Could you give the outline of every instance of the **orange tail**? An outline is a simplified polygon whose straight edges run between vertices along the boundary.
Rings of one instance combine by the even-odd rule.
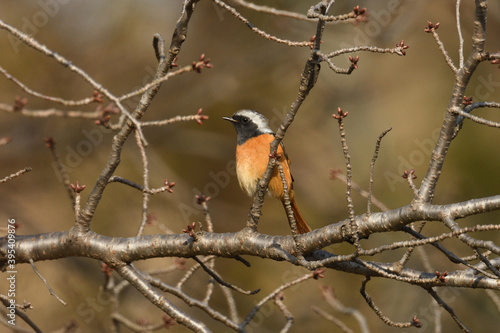
[[[291,207],[293,211],[295,217],[297,228],[297,230],[298,234],[302,234],[307,233],[311,231],[311,229],[304,219],[293,197],[291,200]]]

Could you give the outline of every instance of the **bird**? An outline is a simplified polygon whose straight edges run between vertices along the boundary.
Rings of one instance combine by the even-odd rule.
[[[244,109],[236,112],[230,117],[223,117],[223,119],[232,123],[236,130],[237,136],[236,159],[236,172],[240,187],[248,196],[252,197],[256,194],[259,180],[264,176],[269,160],[270,143],[275,139],[275,134],[269,126],[269,122],[267,118],[259,112],[248,109]],[[277,151],[278,160],[282,166],[285,175],[290,203],[294,214],[298,233],[303,234],[311,231],[311,229],[304,219],[296,203],[293,187],[293,178],[290,171],[290,161],[285,151],[283,143],[281,141]],[[280,200],[285,208],[283,183],[277,167],[275,167],[268,185],[268,194]]]

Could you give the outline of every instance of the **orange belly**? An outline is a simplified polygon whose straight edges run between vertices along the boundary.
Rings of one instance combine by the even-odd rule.
[[[254,196],[257,189],[257,183],[262,177],[267,167],[269,156],[270,143],[274,140],[274,136],[269,134],[263,134],[249,139],[241,145],[238,145],[236,151],[236,158],[237,164],[236,166],[239,183],[242,189],[250,196]],[[279,172],[277,168],[275,168],[268,186],[269,194],[274,197],[281,199],[283,198],[283,186]],[[287,160],[281,145],[278,148],[278,152],[281,156],[279,160],[283,167],[288,189],[290,194],[292,181]]]

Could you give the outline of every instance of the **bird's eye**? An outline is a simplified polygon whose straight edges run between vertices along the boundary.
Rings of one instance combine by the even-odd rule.
[[[249,122],[249,118],[247,117],[242,117],[241,121],[243,122],[241,123],[248,123]]]

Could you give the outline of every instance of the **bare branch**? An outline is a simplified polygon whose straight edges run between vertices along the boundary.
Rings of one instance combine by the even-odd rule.
[[[358,46],[347,48],[340,49],[327,54],[322,54],[323,57],[327,58],[331,58],[336,57],[343,54],[359,52],[365,51],[373,53],[383,53],[396,54],[400,56],[405,56],[407,52],[403,51],[410,47],[403,42],[398,43],[395,48],[383,48],[372,46]]]
[[[132,123],[126,123],[122,128],[118,134],[114,136],[112,146],[112,152],[108,160],[106,167],[102,170],[94,187],[82,212],[81,217],[77,223],[75,231],[80,232],[87,232],[90,228],[90,223],[96,209],[101,199],[104,189],[120,162],[120,156],[123,145],[132,131],[135,130],[141,135],[141,141],[145,142],[142,138],[142,132],[136,121],[142,118],[150,103],[159,90],[159,86],[155,86],[145,92],[141,98],[141,101],[134,112]],[[186,38],[188,24],[196,4],[199,0],[185,0],[182,14],[177,23],[175,31],[172,38],[172,42],[169,51],[169,59],[165,62],[160,62],[155,75],[155,79],[166,75],[171,67],[171,65],[180,51],[182,44]],[[120,102],[114,97],[114,102],[120,107]]]
[[[250,9],[255,11],[272,15],[277,16],[291,18],[306,21],[312,22],[316,22],[316,19],[308,18],[306,15],[293,12],[284,10],[280,10],[272,7],[262,5],[258,5],[242,0],[230,0],[233,2],[245,8]]]
[[[279,38],[263,31],[255,26],[251,23],[237,11],[232,7],[220,0],[212,0],[215,4],[229,12],[231,14],[260,36],[272,41],[284,44],[290,46],[297,46],[302,47],[307,46],[311,46],[312,42],[303,41],[301,42],[292,41],[284,39]]]
[[[357,11],[353,10],[353,11],[347,14],[339,15],[340,16],[327,15],[319,10],[318,9],[322,7],[323,3],[321,2],[317,5],[313,6],[308,10],[307,17],[311,18],[315,18],[325,22],[342,21],[343,21],[356,18],[360,13],[359,11],[361,11],[361,15],[365,13],[365,9],[364,8],[360,10],[358,5]]]
[[[3,178],[4,179],[0,179],[0,183],[4,183],[15,178],[20,176],[28,172],[32,171],[32,169],[31,167],[27,167],[25,168],[20,170],[15,173],[12,174],[8,176]]]
[[[240,325],[239,328],[242,330],[247,326],[264,304],[273,299],[280,293],[284,290],[289,288],[300,283],[313,278],[318,279],[318,275],[317,271],[312,273],[309,273],[297,279],[282,285],[265,297],[259,302],[256,305]]]
[[[196,257],[192,257],[211,277],[221,285],[225,287],[229,288],[238,292],[245,295],[252,295],[258,293],[261,289],[257,289],[252,291],[248,291],[244,290],[221,279],[219,275],[212,270],[207,267],[201,260]]]
[[[404,322],[406,323],[399,322],[395,322],[390,319],[382,313],[378,307],[377,307],[372,299],[366,292],[366,285],[370,278],[368,277],[363,280],[360,292],[363,297],[369,306],[382,321],[389,326],[401,328],[408,328],[413,326],[420,327],[420,324],[417,318],[415,316],[412,322]]]
[[[67,106],[81,106],[90,104],[98,101],[95,93],[93,97],[86,98],[79,100],[67,100],[57,97],[48,96],[37,92],[31,89],[25,85],[6,71],[5,69],[0,66],[0,71],[5,77],[13,82],[23,90],[27,93],[35,97],[57,103]]]
[[[9,32],[10,34],[34,49],[47,56],[53,59],[71,71],[77,74],[87,82],[97,91],[101,93],[117,105],[122,113],[126,115],[136,128],[140,129],[140,125],[135,117],[132,116],[123,106],[118,99],[100,84],[92,78],[84,71],[59,54],[51,50],[26,34],[0,20],[0,28]]]
[[[337,114],[333,114],[333,117],[338,120],[340,136],[342,147],[343,152],[346,165],[346,174],[347,184],[346,197],[350,223],[351,233],[355,247],[356,247],[356,252],[360,252],[362,250],[361,246],[359,242],[358,225],[356,224],[355,217],[354,207],[352,197],[352,174],[351,159],[346,139],[346,135],[343,122],[343,119],[348,116],[348,112],[344,112],[340,107],[338,107]]]
[[[425,29],[425,32],[431,33],[444,57],[446,62],[451,69],[455,74],[457,74],[459,69],[456,67],[449,55],[443,43],[440,38],[438,33],[436,31],[440,24],[438,21],[436,24],[434,24],[428,21],[428,24]]]
[[[288,332],[293,324],[294,319],[293,315],[288,309],[284,303],[283,300],[284,300],[284,296],[282,292],[276,294],[273,300],[285,317],[286,321],[286,323],[282,330],[281,329],[280,333],[284,333]]]
[[[350,315],[354,317],[359,324],[362,333],[368,333],[369,331],[368,324],[364,315],[358,310],[354,308],[344,306],[339,299],[335,297],[334,292],[332,287],[326,286],[322,285],[324,286],[320,286],[321,293],[323,297],[324,297],[326,301],[334,310],[344,314]]]
[[[459,109],[453,111],[455,113],[461,116],[461,117],[469,119],[479,124],[480,124],[495,128],[500,128],[500,123],[491,121],[478,116],[473,115],[467,112],[468,111],[472,111],[472,108],[471,110],[463,111]],[[482,102],[484,103],[477,103],[486,106],[498,108],[500,107],[500,103],[490,103]]]
[[[47,288],[52,296],[53,296],[61,303],[66,306],[68,304],[63,300],[56,294],[55,293],[49,285],[47,281],[41,274],[37,269],[32,259],[30,259],[30,263],[34,271],[38,276],[44,283]]]
[[[174,319],[177,323],[181,324],[194,331],[199,332],[210,332],[206,325],[192,318],[180,310],[167,300],[166,297],[161,294],[151,286],[149,282],[137,271],[131,265],[123,265],[115,268],[116,272],[126,280],[140,292],[152,303]]]
[[[461,0],[456,0],[456,19],[457,29],[459,41],[459,68],[463,68],[464,66],[464,40],[462,34],[461,24],[460,19],[460,10]]]
[[[142,123],[143,128],[144,127],[149,126],[162,126],[171,124],[176,122],[195,121],[199,124],[201,125],[205,119],[206,120],[210,117],[207,115],[202,114],[203,109],[199,109],[196,115],[182,116],[176,116],[172,118],[163,120],[155,121],[147,121]]]

